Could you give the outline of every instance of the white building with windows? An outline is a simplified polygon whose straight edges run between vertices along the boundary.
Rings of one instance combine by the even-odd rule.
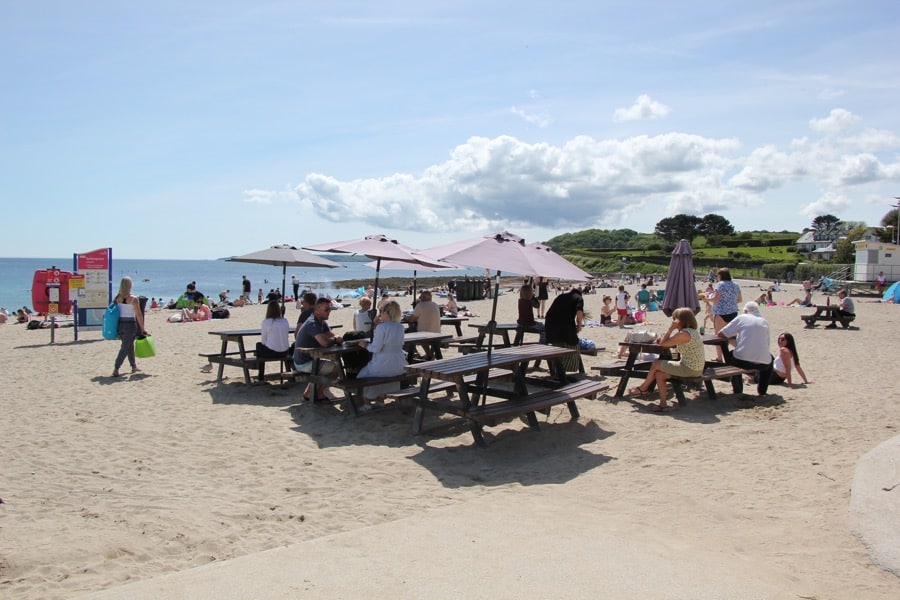
[[[855,261],[854,280],[864,282],[874,282],[879,272],[884,272],[887,281],[891,282],[900,280],[900,245],[878,241],[866,240],[854,241],[855,251]]]

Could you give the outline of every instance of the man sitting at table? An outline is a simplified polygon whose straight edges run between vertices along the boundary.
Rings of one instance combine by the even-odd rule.
[[[744,304],[743,313],[728,323],[719,331],[718,336],[725,338],[736,338],[736,344],[727,363],[744,369],[758,370],[758,396],[766,396],[773,366],[773,358],[769,350],[770,344],[770,337],[768,323],[760,314],[759,307],[756,302],[751,301]],[[743,380],[740,376],[733,379],[734,392],[740,395],[743,391]]]
[[[833,318],[830,324],[824,328],[828,328],[833,329],[837,327],[836,320],[840,318],[851,317],[855,317],[855,307],[852,299],[848,297],[846,290],[841,289],[837,294],[839,301],[839,309],[834,313],[832,313]]]
[[[411,324],[415,324],[415,328],[409,329],[419,332],[430,332],[441,333],[441,321],[440,308],[436,303],[432,301],[432,293],[428,290],[423,290],[420,295],[418,302],[412,314],[407,317],[406,321]],[[434,356],[433,348],[431,343],[423,343],[422,346],[425,352],[426,360],[433,360]]]
[[[326,347],[341,344],[343,340],[340,336],[335,336],[327,322],[331,309],[331,301],[327,298],[321,297],[316,300],[311,318],[306,320],[299,329],[293,358],[295,369],[300,372],[311,373],[312,369],[313,358],[308,352],[304,352],[304,348]],[[320,360],[317,375],[331,376],[336,370],[334,363],[330,361]],[[319,385],[315,401],[327,400],[327,386]],[[310,388],[309,385],[304,393],[304,399],[309,399]]]

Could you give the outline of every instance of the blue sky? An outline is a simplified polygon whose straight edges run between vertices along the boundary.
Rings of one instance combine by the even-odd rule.
[[[679,213],[724,215],[739,229],[800,230],[821,213],[876,225],[900,193],[900,60],[900,6],[896,2],[762,1],[751,3],[695,2],[422,2],[160,1],[68,1],[4,2],[0,26],[0,187],[4,195],[0,256],[58,257],[109,245],[122,258],[217,258],[287,242],[302,246],[383,232],[410,246],[424,248],[506,228],[533,242],[585,228],[629,228],[649,233],[660,219]]]

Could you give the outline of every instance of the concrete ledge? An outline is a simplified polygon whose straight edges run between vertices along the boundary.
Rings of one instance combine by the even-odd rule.
[[[858,463],[852,486],[849,513],[849,527],[867,548],[874,563],[900,577],[900,435],[882,443],[861,457]]]

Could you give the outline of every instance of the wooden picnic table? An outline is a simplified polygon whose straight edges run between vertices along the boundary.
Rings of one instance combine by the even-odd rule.
[[[463,335],[462,330],[461,324],[470,319],[467,317],[461,317],[441,316],[441,325],[443,326],[450,325],[455,327],[456,334],[460,337]],[[403,323],[408,323],[405,316],[402,320]]]
[[[207,332],[211,335],[219,336],[222,342],[219,353],[199,353],[203,357],[207,358],[210,364],[218,364],[217,382],[221,382],[223,378],[223,373],[225,365],[241,368],[243,372],[245,384],[249,385],[252,381],[250,370],[258,368],[259,360],[270,362],[276,362],[280,359],[270,358],[258,359],[255,355],[255,343],[252,351],[248,353],[245,346],[244,339],[248,337],[261,336],[261,328],[253,329],[229,330],[220,330]],[[237,345],[237,350],[230,350],[228,345],[234,341]],[[341,327],[337,325],[333,329]]]
[[[638,375],[644,378],[652,360],[639,360],[642,353],[656,354],[660,359],[668,360],[672,358],[671,349],[663,347],[655,342],[635,342],[623,341],[618,344],[628,349],[628,356],[621,368],[615,366],[614,373],[607,368],[607,374],[618,375],[620,380],[614,397],[624,397],[630,377]],[[701,336],[704,345],[717,346],[721,347],[726,358],[730,356],[729,340],[713,333]],[[707,366],[720,366],[726,364],[713,361],[707,361]]]
[[[842,327],[846,329],[854,319],[854,316],[839,316],[840,304],[816,305],[816,311],[808,315],[801,315],[801,319],[805,322],[805,327],[810,328],[815,327],[818,321],[827,321],[833,324],[837,322],[841,323]]]
[[[308,378],[310,385],[310,398],[317,398],[317,386],[322,385],[343,389],[349,411],[355,415],[359,413],[357,405],[361,400],[362,393],[367,385],[376,385],[393,381],[403,381],[412,378],[405,374],[401,376],[390,378],[383,378],[353,379],[348,377],[343,362],[343,358],[347,353],[369,352],[359,345],[359,341],[355,340],[341,344],[325,347],[303,348],[312,358],[311,371]],[[409,352],[416,344],[429,343],[439,346],[441,340],[451,337],[451,334],[432,332],[416,332],[404,334],[404,348]],[[336,371],[333,375],[320,375],[319,371],[322,359],[333,361],[336,367]]]
[[[568,384],[561,359],[576,350],[542,344],[532,344],[523,346],[511,346],[439,360],[431,361],[407,366],[407,372],[421,378],[413,424],[413,433],[421,433],[425,410],[455,415],[467,419],[476,444],[484,446],[482,427],[496,420],[526,414],[533,430],[538,428],[535,412],[557,404],[566,403],[574,420],[578,417],[575,399],[594,395],[608,388],[605,383],[589,379]],[[456,386],[457,398],[429,398],[431,380],[451,382]],[[526,378],[527,364],[534,360],[547,360],[551,367],[551,378]],[[495,369],[508,369],[512,371],[513,389],[492,387],[489,373]],[[529,391],[528,383],[545,388],[535,392]],[[488,402],[488,398],[502,398],[500,402]]]
[[[249,385],[251,381],[250,369],[258,366],[251,359],[255,358],[252,352],[248,357],[245,347],[244,338],[262,335],[260,328],[254,329],[209,331],[208,334],[219,336],[221,340],[220,353],[200,353],[208,359],[210,364],[218,364],[217,382],[221,382],[223,378],[223,372],[226,365],[238,367],[243,370],[245,384]],[[237,343],[237,350],[229,351],[229,345],[232,341]]]
[[[450,325],[455,327],[456,334],[459,338],[463,336],[462,327],[462,323],[470,319],[467,317],[461,317],[441,316],[441,326]]]
[[[524,333],[529,333],[540,334],[542,330],[533,326],[525,326],[514,323],[497,323],[494,328],[495,339],[498,335],[502,342],[494,346],[507,347],[514,345],[521,345],[524,337]],[[475,343],[477,348],[486,347],[485,340],[489,332],[489,323],[482,324],[470,324],[467,326],[478,329],[478,337]],[[509,332],[517,333],[511,342]]]

